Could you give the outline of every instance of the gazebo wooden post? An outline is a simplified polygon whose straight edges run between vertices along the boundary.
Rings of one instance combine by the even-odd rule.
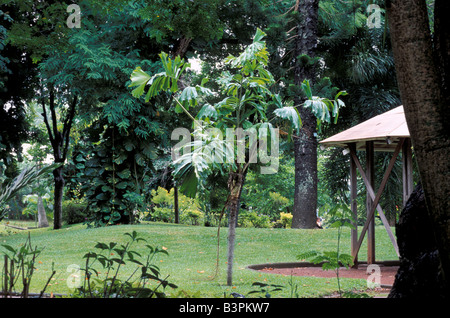
[[[381,219],[390,238],[396,252],[399,257],[398,247],[394,236],[391,230],[387,220],[385,216],[379,203],[380,198],[384,188],[386,184],[390,173],[395,163],[397,157],[402,147],[404,139],[400,139],[400,140],[396,148],[386,171],[383,177],[382,181],[376,194],[373,189],[373,186],[369,183],[369,179],[366,175],[366,173],[363,168],[356,155],[356,151],[350,151],[351,156],[359,171],[365,184],[367,191],[373,201],[369,211],[367,211],[368,215],[367,219],[361,231],[356,248],[356,255],[357,255],[361,246],[363,240],[371,222],[374,217],[375,208],[378,211]]]
[[[373,264],[375,261],[375,220],[374,215],[369,215],[369,211],[371,211],[371,207],[374,201],[367,190],[366,201],[366,205],[367,217],[371,218],[370,221],[367,232],[367,264]],[[366,141],[366,176],[370,185],[374,190],[374,183],[375,179],[374,174],[374,141]]]
[[[406,138],[403,145],[402,153],[403,167],[402,171],[403,185],[403,206],[405,205],[409,197],[413,190],[413,170],[412,157],[411,140],[410,138]]]
[[[353,259],[354,264],[353,265],[354,269],[358,267],[358,246],[357,248],[358,242],[357,217],[357,166],[353,158],[350,153],[350,203],[351,209],[353,216],[353,220],[352,224],[354,228],[351,229],[351,255]],[[356,153],[356,143],[352,143],[348,145],[350,152]]]

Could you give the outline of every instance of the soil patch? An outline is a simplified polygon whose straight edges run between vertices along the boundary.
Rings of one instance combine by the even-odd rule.
[[[276,263],[272,264],[253,265],[248,267],[250,269],[256,270],[267,273],[278,274],[288,276],[306,276],[311,277],[332,278],[336,277],[336,273],[332,270],[323,270],[322,267],[311,263]],[[395,276],[399,267],[395,262],[377,263],[380,276],[380,283],[381,287],[390,287],[394,284]],[[369,276],[376,273],[374,270],[370,268],[367,264],[358,264],[358,268],[350,268],[348,269],[344,267],[340,268],[339,275],[342,278],[366,279],[373,278]]]

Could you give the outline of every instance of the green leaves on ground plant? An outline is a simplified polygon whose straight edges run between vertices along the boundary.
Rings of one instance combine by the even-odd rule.
[[[313,264],[322,264],[322,269],[327,270],[336,270],[338,267],[343,266],[347,268],[353,265],[353,260],[350,254],[339,253],[336,251],[326,251],[322,252],[314,251],[308,251],[297,255],[297,259],[302,260],[306,259],[310,259]]]
[[[163,248],[146,245],[147,249],[146,258],[131,248],[133,243],[146,242],[144,238],[140,237],[136,231],[123,234],[129,238],[129,242],[125,244],[119,244],[114,242],[106,243],[98,242],[95,246],[100,252],[89,252],[84,255],[86,262],[84,284],[77,289],[76,294],[81,297],[99,298],[138,298],[165,297],[165,293],[158,290],[161,286],[165,289],[166,287],[177,288],[175,284],[169,283],[166,278],[160,278],[160,268],[153,263],[155,255],[162,253],[168,255],[167,251]],[[119,280],[119,270],[128,263],[126,262],[132,262],[138,266],[126,280]],[[106,272],[104,277],[99,277],[99,272],[94,266],[95,262],[99,262]],[[149,280],[157,281],[158,284],[154,289],[147,287]],[[136,275],[140,271],[140,275]],[[91,275],[95,272],[95,276]]]
[[[254,282],[251,287],[257,287],[260,289],[258,290],[251,291],[247,294],[260,294],[264,296],[266,298],[271,298],[271,293],[278,291],[281,291],[284,287],[284,286],[276,284],[270,284],[258,282]]]

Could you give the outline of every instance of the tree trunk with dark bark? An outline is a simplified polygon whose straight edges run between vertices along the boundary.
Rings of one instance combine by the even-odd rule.
[[[315,228],[316,222],[317,194],[317,148],[316,129],[317,121],[311,110],[300,106],[298,108],[303,124],[299,135],[294,142],[295,170],[295,181],[294,200],[292,228]],[[302,82],[306,79],[310,81],[311,85],[315,82],[316,73],[315,68],[304,61],[314,57],[317,44],[318,0],[298,0],[296,6],[301,18],[297,32],[295,53],[297,58],[296,65],[294,72],[294,80],[296,85],[300,86]],[[297,106],[305,103],[300,96],[296,96],[293,101]]]
[[[396,234],[398,242],[400,257],[400,265],[392,290],[387,298],[404,298],[408,297],[417,298],[432,298],[437,300],[444,297],[445,289],[439,258],[439,253],[436,241],[433,233],[432,226],[427,210],[422,186],[419,184],[409,198],[399,218],[399,222],[396,226]]]
[[[62,227],[62,206],[64,190],[65,181],[63,175],[63,166],[62,166],[54,170],[53,169],[54,183],[54,229],[61,229]]]
[[[56,109],[55,94],[55,90],[51,85],[48,89],[49,96],[48,101],[50,116],[48,116],[46,106],[46,101],[44,97],[41,100],[43,111],[42,115],[49,136],[50,142],[52,146],[54,159],[54,163],[62,163],[62,165],[53,171],[54,181],[54,229],[58,229],[62,228],[62,204],[64,192],[64,187],[65,183],[63,173],[64,163],[67,157],[70,138],[70,133],[75,115],[78,97],[74,96],[72,101],[69,106],[67,114],[63,120],[63,128],[61,132],[58,128],[58,118]],[[51,126],[49,120],[51,120]],[[42,94],[44,95],[43,89]]]
[[[450,10],[450,2],[446,0],[436,0],[434,16],[434,35],[430,34],[428,13],[425,0],[391,0],[386,3],[399,88],[407,122],[411,137],[422,185],[424,191],[430,224],[439,252],[439,258],[446,287],[449,295],[450,267],[450,128],[450,72],[449,68],[450,48],[450,19],[446,16]]]

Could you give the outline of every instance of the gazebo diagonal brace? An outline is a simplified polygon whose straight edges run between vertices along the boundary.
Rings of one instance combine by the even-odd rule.
[[[372,198],[373,202],[366,221],[361,233],[360,237],[356,246],[356,251],[354,257],[354,262],[356,259],[366,232],[371,221],[374,215],[375,207],[379,213],[384,225],[393,245],[396,252],[399,257],[398,246],[394,236],[390,228],[387,220],[383,212],[379,203],[380,198],[399,153],[402,148],[402,146],[405,138],[401,138],[399,142],[390,161],[389,165],[384,175],[376,195],[366,176],[364,171],[354,150],[350,147],[350,152],[352,159],[355,163],[362,177],[371,198]]]

